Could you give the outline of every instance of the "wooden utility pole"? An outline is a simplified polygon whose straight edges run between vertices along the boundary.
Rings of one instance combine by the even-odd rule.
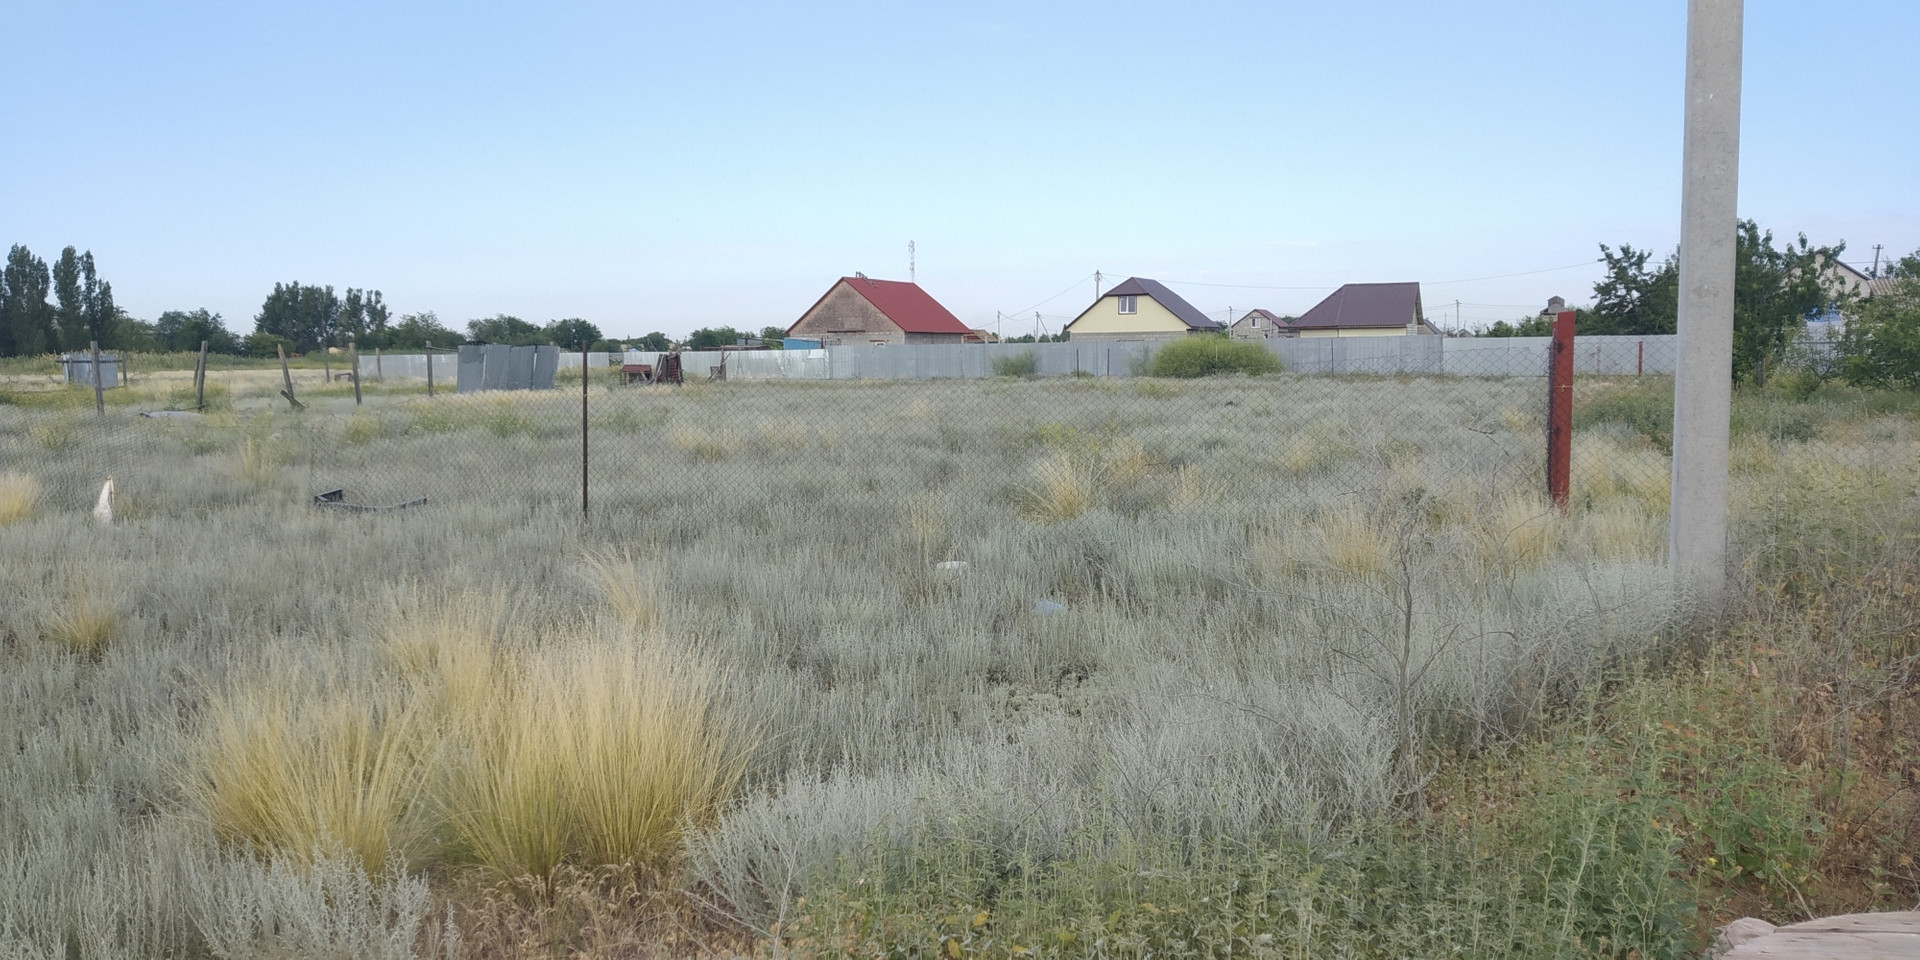
[[[283,344],[275,344],[283,374],[284,388],[281,395],[290,402],[290,408],[297,410],[303,406],[295,397],[294,388],[286,355]]]
[[[426,354],[426,362],[427,392],[429,397],[434,396],[434,360],[433,347],[430,341],[424,341],[424,347]]]
[[[1679,261],[1678,357],[1675,391],[1669,554],[1676,576],[1703,601],[1714,605],[1723,593],[1726,575],[1732,354],[1742,53],[1743,0],[1689,0],[1685,91],[1682,214]]]
[[[362,400],[360,370],[358,363],[357,346],[356,342],[350,340],[348,351],[350,366],[350,376],[353,387],[356,406],[361,405]]]
[[[194,377],[196,394],[196,410],[205,411],[205,383],[207,356],[209,344],[207,340],[203,340],[200,345],[199,355],[196,364]]]

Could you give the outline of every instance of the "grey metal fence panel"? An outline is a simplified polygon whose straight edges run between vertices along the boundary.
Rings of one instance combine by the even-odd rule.
[[[685,376],[703,379],[724,362],[728,380],[895,380],[976,379],[997,376],[1005,363],[1031,354],[1037,376],[1127,377],[1144,368],[1154,351],[1172,341],[1071,341],[1063,343],[927,344],[848,344],[808,350],[726,351],[687,351],[682,354]],[[1453,338],[1425,335],[1371,337],[1281,338],[1259,341],[1279,358],[1287,373],[1308,374],[1506,376],[1538,377],[1545,374],[1551,338]],[[1575,372],[1585,375],[1672,374],[1676,359],[1674,336],[1587,336],[1576,340]],[[658,365],[659,352],[629,351],[624,354],[588,354],[594,367],[622,363]],[[563,369],[579,366],[579,353],[561,353],[557,360]]]
[[[554,385],[560,351],[559,347],[543,346],[531,348],[515,348],[532,350],[532,356],[529,363],[529,386],[533,389],[551,389]]]
[[[459,348],[458,359],[456,391],[462,393],[472,392],[485,389],[484,374],[486,367],[484,360],[485,347],[472,345],[464,345]]]
[[[376,377],[388,380],[426,379],[428,354],[384,354],[377,362],[373,356],[360,355],[358,359],[359,372],[363,381],[373,381]],[[457,378],[459,359],[456,353],[437,353],[432,356],[433,370],[436,380],[445,383],[450,378]]]

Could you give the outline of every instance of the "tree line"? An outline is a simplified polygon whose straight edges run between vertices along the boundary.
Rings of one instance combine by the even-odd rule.
[[[1877,270],[1879,278],[1896,281],[1888,294],[1856,299],[1838,280],[1838,265],[1846,244],[1814,246],[1803,235],[1777,245],[1773,234],[1750,219],[1739,222],[1736,237],[1735,305],[1732,368],[1736,380],[1750,380],[1790,359],[1808,320],[1835,311],[1847,319],[1832,362],[1814,365],[1816,372],[1843,376],[1854,381],[1891,383],[1903,376],[1894,371],[1901,346],[1920,335],[1920,316],[1914,313],[1915,278],[1920,276],[1920,251]],[[1600,248],[1606,272],[1593,288],[1593,307],[1575,309],[1575,336],[1675,334],[1679,289],[1678,248],[1657,262],[1650,251],[1623,244],[1616,250],[1603,243]],[[1492,324],[1488,336],[1550,336],[1552,318],[1544,315]],[[1920,381],[1920,342],[1915,342],[1906,383]]]
[[[299,283],[276,283],[253,319],[252,330],[243,336],[229,328],[221,314],[204,309],[165,311],[151,323],[132,317],[115,305],[111,284],[100,277],[93,253],[67,246],[51,266],[23,245],[12,246],[0,277],[0,356],[30,356],[87,349],[90,344],[123,352],[197,352],[203,341],[213,353],[270,357],[282,349],[294,354],[353,345],[363,349],[414,350],[476,342],[518,345],[549,344],[607,352],[627,348],[665,352],[677,345],[690,349],[708,349],[756,338],[778,347],[785,328],[770,326],[755,334],[724,326],[698,329],[680,344],[658,330],[626,341],[607,338],[594,323],[575,317],[537,324],[506,314],[466,322],[464,333],[445,325],[432,310],[394,316],[381,290]]]

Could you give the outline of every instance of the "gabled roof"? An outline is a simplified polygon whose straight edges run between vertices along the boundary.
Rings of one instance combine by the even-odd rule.
[[[1321,329],[1405,327],[1422,318],[1419,284],[1415,282],[1395,283],[1347,283],[1291,323],[1295,329]]]
[[[971,330],[915,283],[907,282],[869,279],[864,277],[842,277],[835,286],[845,284],[863,296],[893,323],[907,333],[966,335]]]
[[[1201,330],[1221,330],[1223,325],[1212,319],[1157,281],[1143,278],[1130,277],[1106,293],[1101,299],[1119,296],[1145,296],[1157,302],[1192,329]]]
[[[1257,316],[1266,320],[1276,327],[1287,327],[1292,322],[1285,318],[1279,316],[1268,310],[1260,308],[1256,308],[1249,311],[1239,319],[1236,323],[1244,321],[1249,317]]]

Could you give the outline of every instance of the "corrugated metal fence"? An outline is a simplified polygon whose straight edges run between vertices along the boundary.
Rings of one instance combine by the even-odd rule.
[[[690,351],[682,354],[687,377],[705,379],[722,364],[729,380],[889,380],[978,379],[1020,372],[1031,355],[1031,375],[1121,377],[1143,373],[1154,350],[1168,341],[1102,343],[847,345],[815,350],[757,351]],[[1551,338],[1452,338],[1433,336],[1274,339],[1259,342],[1279,357],[1285,370],[1297,373],[1384,375],[1545,376]],[[1580,375],[1673,374],[1677,353],[1674,335],[1581,337],[1576,341],[1575,370]],[[387,378],[425,378],[425,356],[386,355],[380,371]],[[656,363],[659,353],[631,351],[625,354],[590,353],[587,360],[598,368],[623,363]],[[435,355],[435,377],[450,379],[457,369],[452,355]],[[582,354],[562,351],[560,369],[578,368]],[[361,356],[362,377],[374,376],[373,357]]]

